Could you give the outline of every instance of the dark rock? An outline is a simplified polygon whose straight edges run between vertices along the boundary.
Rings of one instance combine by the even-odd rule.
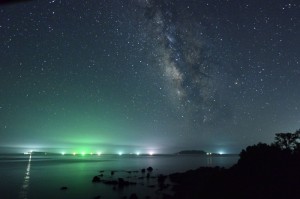
[[[114,175],[115,172],[113,171],[111,171],[111,175]]]
[[[118,182],[120,183],[124,183],[125,182],[123,178],[118,178]]]
[[[103,170],[98,171],[101,173],[102,173],[105,171]]]
[[[120,188],[125,187],[123,186],[136,185],[136,183],[134,182],[127,181],[122,178],[119,178],[118,180],[118,184]]]
[[[132,193],[129,198],[130,199],[138,199],[138,196],[134,193]]]
[[[147,170],[148,172],[152,172],[153,170],[153,168],[152,167],[148,167]]]
[[[119,188],[120,187],[128,186],[129,184],[129,182],[124,180],[123,178],[119,178],[118,181]]]
[[[67,190],[69,188],[65,186],[64,186],[59,189],[61,190]]]
[[[148,185],[149,188],[155,188],[155,185]]]
[[[150,178],[150,174],[148,173],[147,172],[146,178],[149,179]]]
[[[167,176],[163,175],[158,175],[158,176],[157,180],[159,184],[164,184],[165,180],[166,180]]]
[[[161,184],[163,185],[159,185],[159,191],[163,191],[163,190],[168,188],[170,185],[168,184]]]
[[[95,183],[96,182],[100,182],[100,177],[96,176],[94,176],[93,180],[91,181]]]
[[[102,180],[103,183],[109,185],[117,185],[118,183],[118,181],[114,180]]]
[[[100,199],[102,197],[99,195],[97,196],[95,196],[94,199]]]
[[[146,172],[146,169],[141,169],[141,172],[144,173]]]
[[[102,177],[105,175],[101,174],[97,176]]]

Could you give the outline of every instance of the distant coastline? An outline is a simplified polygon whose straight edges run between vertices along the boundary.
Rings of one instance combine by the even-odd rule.
[[[202,150],[183,150],[178,152],[175,154],[182,155],[191,155],[192,153],[192,155],[196,154],[197,155],[205,155],[208,153]]]
[[[10,152],[4,153],[0,153],[1,156],[9,156],[14,155],[12,156],[26,155],[43,156],[166,156],[187,155],[206,156],[238,156],[238,154],[224,154],[214,153],[210,153],[200,150],[185,150],[174,153],[166,153],[150,154],[152,155],[145,153],[138,154],[129,153],[125,153],[121,155],[116,153],[105,153],[101,154],[93,153],[84,153],[86,154],[78,153],[75,154],[71,153],[66,153],[62,154],[62,153],[49,152],[43,151],[44,152],[39,151],[35,151],[22,153],[8,153]]]
[[[239,154],[225,154],[215,153],[207,152],[203,150],[184,150],[180,151],[174,154],[177,155],[199,155],[214,156],[236,156]]]

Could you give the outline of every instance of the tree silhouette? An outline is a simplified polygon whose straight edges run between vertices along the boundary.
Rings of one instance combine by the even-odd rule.
[[[293,151],[296,149],[298,150],[300,142],[299,143],[300,137],[300,130],[299,130],[294,133],[278,133],[274,135],[276,135],[275,140],[275,146],[277,146],[284,150],[288,150]]]
[[[245,151],[244,149],[240,154],[240,158],[237,165],[238,167],[242,167],[244,169],[249,168],[247,169],[254,170],[267,170],[274,165],[280,166],[278,165],[281,163],[280,159],[282,158],[282,154],[283,154],[280,148],[274,145],[270,145],[263,143],[259,143],[257,144],[252,146],[248,146]]]

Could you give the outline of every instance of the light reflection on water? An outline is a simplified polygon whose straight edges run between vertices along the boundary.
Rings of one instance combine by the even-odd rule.
[[[152,198],[160,198],[155,190],[148,185],[156,185],[157,179],[151,178],[148,180],[140,171],[142,168],[153,167],[154,171],[150,174],[154,177],[160,174],[166,175],[177,172],[184,172],[188,170],[207,166],[211,167],[218,166],[228,168],[237,162],[239,156],[210,156],[188,155],[172,155],[136,156],[130,155],[116,156],[108,155],[94,156],[90,155],[82,156],[75,156],[71,155],[57,156],[28,154],[30,155],[15,156],[0,158],[0,176],[7,176],[9,181],[0,186],[1,196],[10,196],[5,198],[13,198],[26,199],[41,198],[48,199],[52,198],[61,199],[70,198],[74,199],[93,198],[99,194],[103,198],[121,198],[129,195],[134,192],[138,194],[140,199],[149,196]],[[100,170],[103,171],[104,179],[112,179],[117,180],[121,178],[138,183],[138,185],[122,189],[113,190],[110,186],[99,183],[96,184],[91,182],[92,178],[96,175],[98,175]],[[68,191],[60,191],[62,186],[68,186]],[[112,170],[116,171],[114,177],[110,174]],[[131,174],[125,171],[139,171]],[[41,180],[47,181],[47,184],[41,182]],[[170,189],[165,191],[171,191],[171,186]],[[17,189],[17,192],[13,191]]]
[[[27,195],[28,195],[29,186],[30,176],[31,158],[31,153],[28,160],[28,162],[27,167],[25,172],[23,184],[22,184],[19,197],[21,199],[28,199]]]
[[[206,162],[207,166],[209,167],[213,166],[213,162],[212,157],[207,157]]]

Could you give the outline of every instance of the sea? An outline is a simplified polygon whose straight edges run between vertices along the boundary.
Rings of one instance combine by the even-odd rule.
[[[163,194],[172,194],[172,183],[167,178],[166,183],[171,185],[163,190],[159,190],[157,182],[157,176],[161,174],[166,175],[177,172],[181,172],[202,167],[214,167],[216,166],[228,168],[238,162],[238,155],[222,155],[216,156],[194,155],[104,155],[64,155],[6,154],[0,156],[0,199],[83,199],[128,198],[133,192],[140,198],[163,198]],[[133,182],[137,185],[131,185],[124,187],[118,187],[118,185],[110,185],[102,183],[92,183],[93,176],[98,176],[104,180],[118,180],[120,177],[129,182]],[[144,174],[140,169],[152,167],[153,171],[147,176],[148,170]]]

